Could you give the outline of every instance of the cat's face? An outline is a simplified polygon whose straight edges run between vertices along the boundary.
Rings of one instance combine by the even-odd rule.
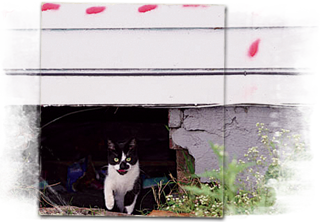
[[[132,139],[126,143],[121,146],[119,144],[115,143],[110,140],[108,140],[108,157],[109,167],[111,167],[115,170],[121,175],[125,175],[128,171],[130,171],[131,167],[137,163],[138,159],[136,143],[136,139]]]

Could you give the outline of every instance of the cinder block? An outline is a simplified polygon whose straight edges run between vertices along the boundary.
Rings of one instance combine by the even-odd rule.
[[[181,126],[182,118],[183,118],[183,114],[181,110],[179,109],[169,109],[169,122],[168,124],[170,128],[177,128]]]

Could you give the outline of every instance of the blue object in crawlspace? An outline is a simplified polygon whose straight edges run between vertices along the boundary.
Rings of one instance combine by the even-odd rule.
[[[152,178],[144,179],[143,182],[143,189],[149,188],[155,186],[157,186],[160,182],[161,180],[163,184],[164,183],[168,182],[168,178],[166,177],[154,177],[156,178]]]

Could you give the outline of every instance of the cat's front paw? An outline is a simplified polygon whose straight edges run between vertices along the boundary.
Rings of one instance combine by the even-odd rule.
[[[111,194],[107,196],[106,199],[105,203],[108,210],[112,210],[114,206],[114,196]]]

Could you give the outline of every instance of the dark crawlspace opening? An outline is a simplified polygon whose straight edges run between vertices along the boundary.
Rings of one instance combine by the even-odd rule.
[[[40,164],[41,168],[40,179],[40,187],[41,195],[39,203],[40,207],[49,207],[53,205],[71,205],[81,207],[96,207],[106,209],[104,201],[103,188],[105,173],[103,166],[107,166],[107,139],[112,139],[118,142],[124,142],[132,138],[137,140],[141,173],[141,177],[143,181],[143,188],[137,201],[135,215],[155,209],[156,204],[151,187],[160,181],[164,183],[170,179],[169,173],[176,177],[176,154],[174,150],[169,149],[169,132],[167,128],[168,120],[168,109],[160,108],[120,107],[92,106],[88,107],[68,106],[41,106],[41,113]]]

